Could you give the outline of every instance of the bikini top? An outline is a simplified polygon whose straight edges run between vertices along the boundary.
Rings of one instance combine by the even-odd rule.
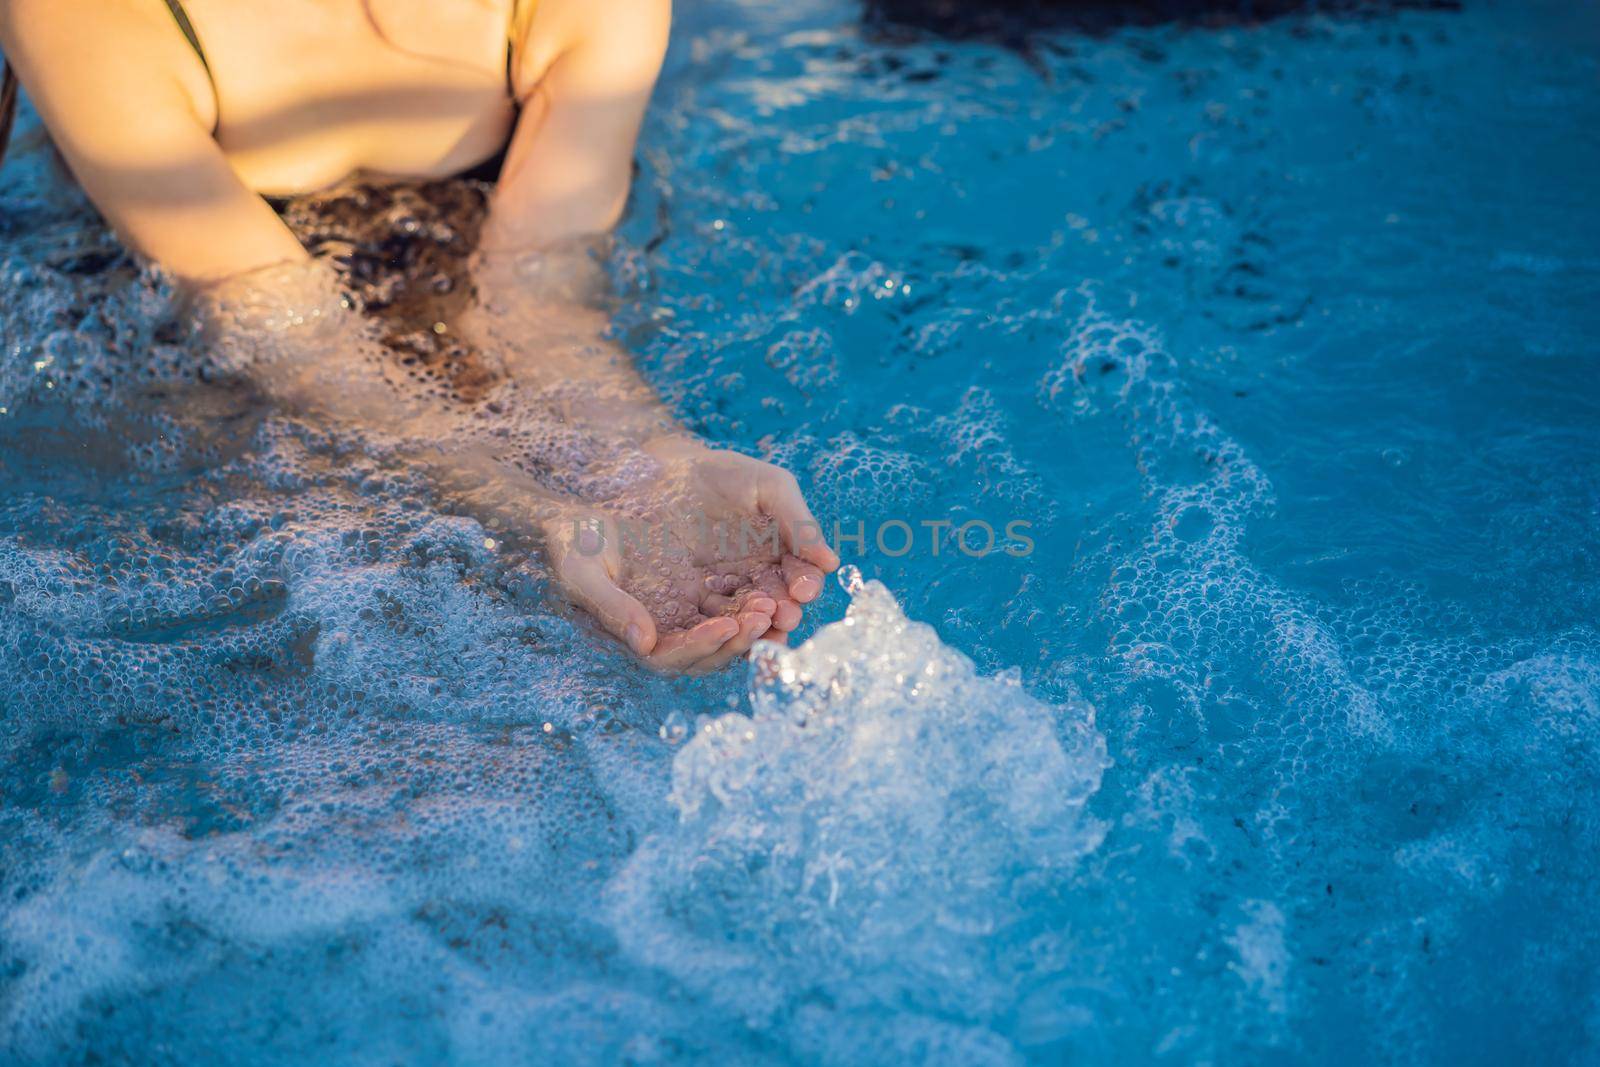
[[[183,6],[182,0],[164,0],[178,27],[197,56],[214,86],[214,77],[194,27]],[[524,10],[519,3],[512,3],[512,26],[525,25],[532,12],[532,2]],[[513,33],[508,32],[507,42],[506,74],[508,87],[512,89],[512,97],[515,102],[515,94],[512,79],[513,45]]]
[[[19,91],[19,82],[9,60],[0,61],[0,162],[4,161],[15,116]],[[531,19],[536,0],[513,0],[511,30],[508,34],[507,53],[507,80],[514,106],[518,106],[512,77],[514,41]],[[164,0],[180,30],[196,54],[214,86],[214,77],[191,21],[179,0]],[[466,172],[466,176],[493,182],[496,178],[509,144],[494,157]]]

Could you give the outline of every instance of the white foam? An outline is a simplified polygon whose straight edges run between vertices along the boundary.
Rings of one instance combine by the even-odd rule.
[[[880,1038],[923,1014],[976,1021],[993,1018],[1015,994],[1015,981],[994,953],[1031,893],[1069,869],[1101,840],[1102,826],[1084,810],[1107,765],[1104,744],[1085,705],[1053,706],[1031,696],[1013,676],[985,677],[928,626],[906,618],[887,589],[848,570],[849,613],[795,650],[770,650],[753,664],[752,713],[705,717],[674,760],[672,795],[677,824],[647,838],[608,888],[608,913],[617,938],[638,961],[656,967],[759,1026],[823,1032],[830,1022],[793,1014],[796,1004],[820,994],[844,1012],[874,1011],[870,1024]]]

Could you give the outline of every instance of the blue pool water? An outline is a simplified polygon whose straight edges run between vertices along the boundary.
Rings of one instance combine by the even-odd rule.
[[[349,440],[258,408],[203,375],[169,334],[159,281],[130,271],[36,149],[7,163],[0,213],[5,279],[0,398],[0,1060],[10,1062],[519,1063],[1596,1062],[1600,1024],[1600,592],[1597,341],[1600,336],[1600,11],[1589,3],[1488,3],[1377,15],[1295,15],[1258,25],[1127,26],[1093,38],[1063,27],[1000,43],[862,26],[854,4],[680,4],[675,48],[642,140],[639,185],[613,257],[616,334],[682,416],[709,439],[775,457],[798,472],[820,514],[870,531],[854,595],[832,588],[790,656],[699,681],[644,675],[548,594],[542,564],[436,504],[414,475]],[[948,541],[895,557],[870,544],[883,521],[1030,522],[1031,554],[970,557]]]

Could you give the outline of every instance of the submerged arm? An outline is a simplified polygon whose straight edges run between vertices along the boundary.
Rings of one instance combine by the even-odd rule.
[[[652,665],[667,669],[709,670],[743,653],[760,637],[783,638],[800,622],[801,606],[821,593],[823,572],[837,566],[790,473],[746,455],[710,448],[679,426],[636,372],[628,353],[604,337],[604,315],[530,285],[498,314],[478,309],[489,325],[475,341],[504,362],[506,372],[486,397],[475,403],[454,402],[416,387],[378,344],[372,325],[304,265],[288,265],[221,283],[210,291],[213,357],[232,367],[234,351],[257,386],[282,404],[358,432],[364,440],[423,469],[446,498],[495,527],[541,541],[556,580],[569,595]],[[561,255],[526,258],[568,280]],[[622,528],[647,531],[630,543]]]
[[[511,377],[557,397],[559,418],[647,455],[661,468],[653,492],[672,506],[727,519],[771,519],[778,527],[782,547],[765,559],[701,551],[695,572],[674,587],[670,578],[630,584],[644,570],[661,571],[661,560],[627,560],[611,549],[594,556],[576,550],[572,530],[546,528],[552,566],[570,594],[625,640],[634,626],[656,631],[648,616],[687,605],[689,619],[738,611],[741,629],[728,637],[720,655],[742,652],[759,633],[745,632],[746,608],[769,620],[780,635],[798,623],[799,607],[821,591],[821,572],[838,566],[833,552],[804,529],[816,527],[793,477],[781,468],[732,452],[711,449],[677,424],[621,347],[603,338],[604,319],[581,305],[602,279],[578,242],[612,227],[623,210],[631,181],[635,141],[666,49],[670,20],[669,0],[542,0],[527,40],[520,43],[513,74],[523,111],[483,231],[473,272],[479,306],[464,332],[505,360]],[[609,528],[612,513],[598,507],[590,514]],[[714,618],[689,633],[702,634],[727,618]]]

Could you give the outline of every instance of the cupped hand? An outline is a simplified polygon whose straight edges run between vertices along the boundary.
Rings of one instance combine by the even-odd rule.
[[[720,668],[763,639],[783,642],[801,620],[803,606],[821,595],[824,574],[837,569],[839,558],[826,544],[794,478],[783,469],[742,454],[711,449],[690,440],[675,438],[655,441],[646,447],[663,469],[643,500],[625,506],[575,506],[560,510],[544,522],[544,538],[552,571],[567,593],[646,662],[659,670],[702,673]]]

